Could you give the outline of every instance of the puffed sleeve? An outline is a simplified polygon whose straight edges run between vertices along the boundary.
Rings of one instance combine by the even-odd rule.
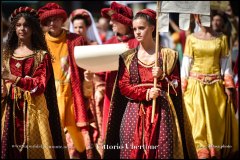
[[[123,62],[120,61],[119,77],[119,81],[118,83],[120,90],[121,94],[125,96],[130,99],[134,100],[138,100],[141,101],[146,100],[146,97],[147,89],[143,87],[136,87],[136,85],[130,83],[130,76],[128,71]]]
[[[227,38],[225,35],[222,35],[221,42],[221,57],[225,57],[229,55],[229,51],[228,47]]]
[[[193,52],[192,41],[190,40],[192,40],[191,36],[193,35],[191,35],[187,37],[185,47],[182,63],[181,70],[181,86],[183,91],[185,91],[187,87],[188,83],[189,71],[190,73],[191,66],[193,59]]]
[[[45,54],[43,59],[42,61],[35,70],[33,76],[31,77],[24,77],[19,79],[16,85],[24,90],[30,91],[31,95],[32,94],[38,95],[44,93],[47,83],[50,77],[50,70],[49,68],[51,64],[51,59],[49,54]]]
[[[186,40],[184,51],[184,56],[187,56],[193,58],[193,52],[192,41],[192,37],[191,39],[192,35],[189,35]]]

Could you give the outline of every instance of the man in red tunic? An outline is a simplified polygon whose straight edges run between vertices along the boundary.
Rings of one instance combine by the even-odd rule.
[[[74,47],[77,46],[86,45],[86,41],[83,36],[72,33],[70,33],[61,27],[67,18],[67,14],[65,10],[60,6],[56,3],[48,3],[38,10],[40,21],[43,26],[49,26],[49,31],[45,33],[45,38],[47,45],[55,59],[53,63],[53,68],[55,80],[55,84],[57,88],[58,101],[58,105],[62,126],[65,127],[71,136],[75,147],[78,152],[85,158],[84,149],[85,147],[87,158],[92,159],[94,155],[93,154],[94,148],[90,134],[90,125],[93,121],[93,117],[90,110],[87,110],[88,103],[88,99],[84,93],[85,88],[84,84],[86,84],[89,82],[84,81],[84,74],[85,70],[77,66],[74,57]]]
[[[128,43],[130,49],[131,48],[135,48],[138,44],[138,43],[134,37],[133,31],[132,28],[132,23],[133,13],[131,9],[131,8],[115,2],[112,2],[110,8],[103,8],[101,11],[102,16],[106,18],[110,19],[110,25],[112,25],[112,29],[115,34],[112,38],[105,42],[105,44],[127,43]],[[108,71],[104,73],[98,73],[97,75],[101,77],[102,81],[106,82],[106,91],[104,96],[103,113],[102,131],[103,139],[105,139],[106,127],[108,120],[108,116],[111,98],[114,83],[116,78],[117,72],[118,71]]]

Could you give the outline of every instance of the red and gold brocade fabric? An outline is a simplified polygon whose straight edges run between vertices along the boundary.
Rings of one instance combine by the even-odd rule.
[[[68,33],[67,36],[67,41],[69,56],[69,63],[71,71],[71,87],[73,96],[74,106],[75,121],[77,126],[79,127],[83,127],[87,125],[89,125],[89,121],[91,117],[89,117],[87,110],[87,104],[84,102],[87,102],[87,100],[84,96],[83,91],[84,73],[84,69],[78,67],[75,61],[74,54],[74,47],[76,46],[85,45],[84,40],[83,38],[76,34],[70,33]]]
[[[41,111],[43,107],[49,115],[49,119],[40,121],[46,126],[40,131],[45,135],[49,135],[47,139],[42,138],[37,140],[39,143],[44,142],[44,143],[53,141],[52,145],[57,146],[63,147],[63,141],[62,132],[59,119],[59,115],[56,98],[56,92],[54,82],[52,66],[51,62],[51,58],[49,54],[45,52],[39,51],[29,56],[23,57],[15,57],[13,56],[6,60],[6,68],[14,75],[20,77],[19,81],[15,84],[16,86],[15,88],[12,84],[8,84],[7,80],[6,82],[10,89],[9,94],[6,98],[8,102],[3,106],[5,114],[3,118],[4,124],[2,124],[2,150],[2,159],[11,158],[31,158],[30,151],[25,148],[24,147],[22,153],[15,147],[12,146],[15,145],[13,137],[16,137],[16,145],[22,145],[24,140],[24,134],[28,137],[29,141],[27,141],[25,145],[31,145],[29,144],[35,137],[33,136],[41,132],[37,129],[39,124],[34,124],[30,131],[28,127],[30,121],[32,124],[35,118],[35,121],[38,117],[29,113],[28,113],[30,109],[27,103],[26,115],[30,115],[25,117],[24,116],[23,111],[25,98],[25,94],[22,93],[28,90],[31,94],[29,95],[33,101],[33,105],[40,108]],[[41,148],[38,148],[41,150],[38,155],[40,157],[54,157],[58,158],[66,156],[64,152],[64,148],[55,150],[55,155],[43,154]],[[42,97],[46,99],[46,101],[43,101],[44,106],[40,106],[34,103],[36,98],[37,97]],[[13,111],[13,104],[15,100],[17,104],[15,111]],[[18,100],[12,95],[19,93],[22,95],[18,95]],[[15,92],[16,87],[21,88],[20,92]],[[27,127],[27,132],[24,133],[24,123]],[[14,136],[13,126],[15,129],[15,134]],[[15,122],[15,126],[14,126],[13,119],[14,118]],[[13,112],[16,114],[13,118]],[[53,139],[48,140],[50,136]],[[44,112],[42,115],[47,116]]]
[[[51,61],[50,58],[50,57],[47,53],[42,63],[39,65],[37,70],[35,71],[33,67],[34,65],[34,57],[24,58],[16,58],[12,57],[10,60],[10,72],[16,76],[21,77],[17,84],[16,85],[22,89],[31,91],[35,89],[37,90],[31,94],[35,95],[34,94],[38,95],[44,93],[46,86],[48,80],[50,76],[51,75],[49,70],[47,70],[48,64],[49,66],[48,62]],[[33,78],[23,78],[27,76],[31,77]],[[20,66],[19,68],[15,66]]]
[[[100,74],[101,79],[105,80],[106,86],[104,98],[103,111],[102,134],[104,139],[105,137],[107,124],[108,120],[108,116],[110,104],[113,88],[117,73],[117,71],[107,71],[109,72],[102,73],[98,73],[99,76]],[[110,39],[103,44],[109,44],[124,43],[128,43],[130,49],[137,47],[137,45],[140,43],[134,38],[133,34],[132,36],[127,36],[125,35],[121,37],[115,36]]]
[[[125,121],[123,119],[120,130],[124,133],[120,133],[120,143],[124,146],[128,145],[132,147],[122,149],[120,154],[120,158],[135,159],[164,158],[168,159],[173,157],[173,153],[171,153],[173,149],[171,144],[172,140],[172,134],[171,134],[173,125],[171,119],[170,112],[167,100],[162,98],[158,98],[157,102],[156,111],[153,124],[151,124],[152,105],[152,101],[146,101],[146,95],[147,89],[154,87],[152,86],[144,86],[146,84],[153,84],[154,79],[152,75],[152,66],[148,67],[141,65],[142,62],[137,64],[137,68],[140,80],[139,84],[144,85],[139,87],[138,84],[133,84],[131,81],[131,77],[127,69],[124,64],[120,64],[119,78],[119,86],[121,94],[134,101],[141,102],[140,106],[139,113],[136,113],[136,111],[132,111],[129,107],[134,107],[134,104],[128,104],[124,114],[124,119],[129,119]],[[165,79],[158,82],[158,87],[162,90],[166,92],[168,91],[168,84]],[[174,72],[167,78],[170,80],[176,79],[180,83],[178,70],[175,66]],[[139,150],[140,146],[152,147],[157,146],[155,150],[153,149],[148,149],[144,150],[140,149]],[[170,94],[175,94],[174,90],[170,89]],[[140,115],[134,118],[138,119],[130,119],[133,117],[138,114]],[[136,78],[137,74],[132,74],[133,78]],[[127,110],[132,114],[134,115],[129,115],[126,111]],[[131,128],[135,128],[135,130],[131,132]],[[134,145],[137,148],[132,149]],[[133,138],[129,138],[130,135]]]
[[[36,91],[31,94],[34,95],[38,95],[43,94],[45,90],[46,84],[50,76],[51,75],[49,70],[47,70],[48,62],[50,61],[50,57],[47,53],[43,61],[39,66],[35,73],[33,69],[34,63],[34,57],[32,56],[28,58],[16,58],[12,57],[9,62],[10,64],[10,70],[12,74],[16,76],[21,77],[17,84],[16,85],[21,88],[25,90],[32,91],[35,89]],[[16,110],[16,122],[15,120],[16,126],[16,131],[18,134],[18,136],[16,136],[17,140],[17,144],[22,144],[24,139],[23,132],[23,100],[22,98],[19,102],[19,110]],[[27,76],[29,76],[29,78],[23,78]],[[14,98],[12,95],[11,99],[13,100]],[[11,143],[14,144],[13,140]],[[20,66],[18,67],[15,66]]]
[[[130,76],[128,70],[127,72],[127,68],[123,69],[125,70],[121,70],[119,74],[122,75],[120,80],[119,81],[119,86],[122,94],[132,99],[141,101],[146,100],[146,93],[147,89],[154,87],[152,86],[147,86],[136,87],[136,85],[131,84],[130,81]],[[141,81],[141,84],[146,84],[144,83],[150,84],[148,83],[153,84],[152,69],[152,67],[147,68],[141,65],[138,65],[138,68]],[[179,82],[177,83],[180,84],[179,73],[178,68],[176,67],[173,72],[170,76],[167,76],[169,80],[171,80],[175,79]],[[162,90],[163,90],[167,92],[168,86],[168,84],[166,80],[165,79],[161,81],[158,80],[158,86],[160,86]],[[176,94],[174,90],[170,86],[170,94]],[[175,90],[179,93],[180,89],[178,86]]]
[[[172,132],[179,122],[172,120],[177,117],[172,114],[175,110],[170,105],[164,94],[160,97],[157,100],[156,110],[153,124],[149,123],[151,119],[152,101],[146,101],[146,94],[147,88],[151,88],[153,83],[152,72],[152,66],[146,66],[138,63],[138,59],[136,57],[136,49],[135,49],[123,54],[119,61],[119,70],[113,93],[109,114],[109,118],[105,142],[105,146],[114,146],[119,148],[104,150],[104,158],[119,157],[125,159],[160,158],[166,159],[179,157],[183,158],[182,146],[180,141],[177,153],[173,146],[173,141],[180,138],[180,132],[178,128],[178,138],[176,138],[176,130]],[[170,75],[166,77],[170,80],[176,79],[180,85],[179,75],[177,65],[171,66],[174,68]],[[164,80],[159,80],[158,85],[164,92],[167,92],[167,82]],[[140,146],[145,146],[152,147],[157,146],[157,148],[143,150]],[[170,87],[170,93],[176,94]],[[177,99],[175,98],[172,102],[176,104]],[[179,87],[176,88],[177,92],[181,90]],[[150,86],[143,86],[150,83]],[[159,62],[162,61],[160,57]],[[175,140],[172,139],[174,135]],[[131,147],[136,146],[137,148]],[[134,55],[132,59],[132,55]]]

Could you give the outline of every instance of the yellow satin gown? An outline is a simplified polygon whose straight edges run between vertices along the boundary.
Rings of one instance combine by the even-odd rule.
[[[235,112],[232,103],[227,103],[227,98],[224,87],[223,80],[220,79],[211,84],[205,84],[199,80],[190,76],[188,79],[188,84],[185,93],[183,94],[184,104],[191,126],[192,134],[198,158],[210,157],[224,158],[237,151],[238,151],[238,122],[235,116]],[[221,57],[228,56],[229,51],[228,50],[227,39],[225,35],[220,35],[219,37],[209,40],[204,40],[197,38],[193,34],[187,37],[184,55],[192,58],[193,61],[189,71],[199,74],[203,74],[220,75],[221,69],[220,61]]]

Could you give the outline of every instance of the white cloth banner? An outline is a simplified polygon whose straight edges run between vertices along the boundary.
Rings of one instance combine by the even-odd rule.
[[[160,1],[161,6],[160,11],[161,12],[159,17],[158,18],[159,28],[159,32],[168,32],[169,30],[169,22],[167,25],[167,20],[164,20],[170,12],[171,13],[179,13],[179,28],[183,30],[188,30],[190,22],[190,14],[200,14],[201,21],[203,26],[209,27],[210,25],[210,1]]]
[[[188,30],[189,29],[190,21],[190,14],[188,14],[180,13],[179,16],[179,28],[183,30]]]
[[[100,72],[118,70],[118,65],[119,55],[123,53],[128,50],[129,50],[128,44],[126,43],[120,43],[118,44],[113,44],[95,45],[79,46],[75,46],[74,51],[74,55],[76,63],[78,66],[86,70],[90,70],[92,72]]]
[[[159,32],[168,32],[169,30],[169,14],[164,13],[160,13],[160,15],[158,19],[159,27],[158,28]]]
[[[210,1],[161,1],[161,12],[166,13],[192,13],[197,14],[210,15]]]
[[[210,19],[211,19],[209,15],[201,15],[200,18],[202,26],[210,27]]]

